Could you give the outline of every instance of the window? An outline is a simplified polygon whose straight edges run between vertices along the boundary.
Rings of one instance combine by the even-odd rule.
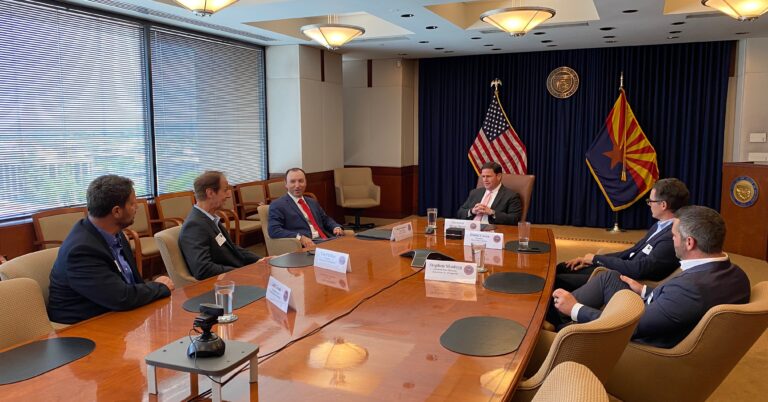
[[[137,194],[148,195],[152,186],[150,168],[145,71],[143,67],[145,52],[141,25],[62,9],[10,2],[0,2],[0,9],[0,85],[0,194],[0,220],[22,216],[38,210],[85,203],[86,187],[92,179],[103,174],[117,172],[134,180]]]
[[[162,29],[153,28],[151,36],[152,57],[152,74],[158,189],[160,193],[190,190],[195,177],[205,170],[224,170],[231,184],[266,179],[266,130],[263,49],[235,44]]]

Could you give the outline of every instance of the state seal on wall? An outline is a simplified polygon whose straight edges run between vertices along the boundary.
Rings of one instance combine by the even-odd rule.
[[[572,69],[568,67],[560,67],[553,70],[549,75],[547,79],[547,89],[552,96],[557,98],[564,99],[573,95],[577,90],[579,86],[579,78],[577,73]]]
[[[757,201],[759,190],[756,182],[750,176],[738,176],[731,183],[730,197],[733,203],[741,207],[750,207]]]

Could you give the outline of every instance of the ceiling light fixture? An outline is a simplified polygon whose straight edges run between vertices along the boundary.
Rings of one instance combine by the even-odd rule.
[[[756,19],[767,11],[768,11],[768,0],[702,0],[701,3],[706,6],[716,9],[740,21],[751,21]]]
[[[314,24],[301,27],[300,30],[303,34],[321,45],[331,50],[335,50],[342,46],[353,39],[364,34],[366,29],[353,25],[339,24],[337,16],[333,15],[328,17],[328,23],[324,24]]]
[[[238,1],[239,0],[173,0],[177,3],[193,12],[195,14],[202,17],[209,16]]]
[[[490,10],[480,15],[481,20],[503,31],[507,32],[516,37],[524,35],[542,23],[554,17],[556,13],[554,9],[543,7],[514,6],[513,7]],[[516,4],[520,4],[519,0]]]

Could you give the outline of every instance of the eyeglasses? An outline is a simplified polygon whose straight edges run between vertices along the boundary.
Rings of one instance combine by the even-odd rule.
[[[648,197],[645,201],[647,205],[651,205],[653,203],[659,203],[664,201],[662,200],[653,200],[649,198]]]

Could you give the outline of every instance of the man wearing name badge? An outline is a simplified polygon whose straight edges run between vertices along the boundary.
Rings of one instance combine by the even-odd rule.
[[[501,185],[502,175],[502,166],[495,162],[489,162],[482,165],[480,175],[483,187],[472,190],[464,204],[459,209],[456,216],[460,219],[473,220],[488,224],[516,225],[520,219],[522,212],[522,203],[519,194]]]
[[[645,301],[645,310],[632,337],[634,341],[659,347],[671,348],[685,338],[710,308],[722,304],[742,304],[750,301],[750,284],[748,278],[741,268],[730,262],[728,255],[721,251],[726,233],[725,223],[720,215],[712,209],[700,206],[689,206],[679,209],[673,222],[672,230],[674,249],[681,262],[682,273],[653,289],[614,271],[608,271],[598,274],[583,286],[571,293],[557,288],[553,293],[554,302],[548,311],[547,318],[558,329],[568,324],[569,318],[578,323],[591,322],[601,315],[600,308],[607,303],[616,292],[623,289],[629,289],[640,295]]]
[[[136,198],[131,179],[114,175],[106,175],[97,178],[90,183],[86,193],[88,216],[76,223],[62,244],[50,274],[48,313],[51,320],[58,323],[73,324],[110,311],[126,311],[148,304],[155,300],[169,296],[174,287],[170,278],[162,275],[151,282],[145,282],[139,274],[130,245],[122,230],[133,224],[136,211]]]
[[[653,218],[658,220],[649,230],[643,238],[630,248],[620,252],[599,255],[589,254],[558,264],[554,287],[572,291],[586,283],[595,268],[601,266],[614,270],[635,280],[650,280],[659,281],[670,275],[679,265],[679,261],[675,254],[672,238],[671,227],[675,212],[680,208],[686,206],[689,201],[689,191],[683,182],[675,178],[660,179],[655,183],[646,202],[650,209]]]
[[[231,188],[224,174],[218,171],[207,171],[194,180],[194,189],[196,204],[186,218],[180,231],[178,243],[189,270],[194,277],[200,280],[218,275],[258,261],[262,258],[252,252],[237,245],[231,239],[227,229],[220,223],[220,217],[215,214],[221,210],[224,204],[232,195]]]
[[[273,238],[297,238],[305,249],[314,247],[314,241],[327,239],[333,236],[344,236],[344,232],[341,226],[325,213],[317,201],[310,197],[305,197],[304,193],[306,189],[306,173],[300,168],[291,168],[286,173],[285,179],[287,194],[272,202],[269,206],[268,233]]]

